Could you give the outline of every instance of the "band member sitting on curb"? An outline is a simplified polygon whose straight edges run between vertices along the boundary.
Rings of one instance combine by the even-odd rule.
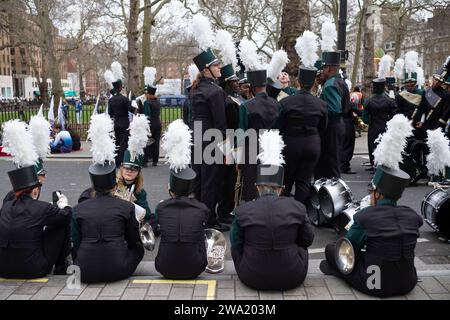
[[[398,168],[398,164],[402,159],[401,153],[406,144],[406,137],[412,135],[412,126],[404,115],[396,115],[387,125],[387,131],[383,136],[374,154],[377,167],[370,190],[371,196],[371,205],[355,214],[352,225],[345,237],[351,242],[355,252],[356,260],[354,268],[350,274],[344,275],[338,271],[335,256],[335,244],[329,244],[326,248],[326,260],[322,261],[320,265],[321,271],[326,274],[331,274],[341,277],[352,287],[371,296],[385,297],[406,294],[414,288],[417,282],[417,276],[414,264],[414,252],[419,234],[419,228],[423,224],[422,219],[414,210],[405,206],[397,206],[397,201],[401,196],[409,180],[408,174]],[[366,251],[360,251],[365,247]]]
[[[18,169],[9,171],[8,175],[14,191],[14,199],[5,201],[0,211],[0,277],[9,278],[37,278],[42,277],[51,272],[55,266],[53,273],[60,275],[66,274],[66,258],[70,251],[70,225],[71,209],[65,196],[59,193],[55,205],[39,200],[41,192],[41,187],[34,164],[38,161],[38,154],[32,143],[32,136],[25,123],[18,120],[11,120],[3,125],[3,146],[8,148]]]
[[[131,276],[144,256],[144,249],[140,242],[139,224],[145,216],[145,210],[129,201],[124,200],[114,196],[117,184],[114,157],[113,124],[111,119],[105,114],[92,115],[89,136],[92,142],[93,157],[94,163],[88,168],[95,196],[77,205],[73,210],[72,239],[74,243],[74,264],[80,267],[81,273],[81,281],[88,283],[117,281]]]
[[[155,269],[165,277],[171,279],[190,279],[195,278],[205,270],[207,263],[204,226],[209,212],[208,207],[191,196],[194,181],[196,174],[189,166],[191,159],[191,133],[187,125],[180,119],[171,123],[162,139],[162,147],[166,154],[166,158],[170,164],[169,192],[172,199],[161,202],[156,209],[156,215],[161,229],[161,240],[158,253],[155,262]]]
[[[280,135],[277,131],[266,131],[261,137],[261,147],[263,151],[259,157],[262,163],[258,165],[256,185],[260,196],[257,200],[245,203],[236,209],[235,216],[230,235],[231,245],[231,252],[236,271],[241,281],[248,286],[257,290],[289,290],[302,284],[306,276],[308,265],[308,253],[307,248],[312,244],[314,237],[312,228],[307,218],[305,206],[292,198],[279,196],[283,189],[283,160],[281,152],[284,145]]]

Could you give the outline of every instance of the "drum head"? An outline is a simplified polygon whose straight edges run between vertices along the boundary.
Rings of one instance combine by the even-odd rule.
[[[450,239],[450,198],[446,198],[448,199],[440,206],[439,210],[436,214],[436,224],[439,229],[439,231],[445,238]]]
[[[322,187],[319,191],[319,193],[320,209],[321,211],[325,217],[325,218],[329,219],[333,218],[334,212],[334,206],[333,199],[327,189]]]
[[[308,201],[306,205],[306,209],[307,211],[308,217],[312,225],[313,224],[314,226],[318,226],[321,224],[320,213],[318,209],[310,202],[312,201]]]

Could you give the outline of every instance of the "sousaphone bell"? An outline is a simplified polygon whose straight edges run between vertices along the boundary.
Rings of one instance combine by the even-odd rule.
[[[205,271],[209,273],[219,273],[224,270],[225,254],[227,246],[226,239],[222,232],[212,228],[204,229],[205,233],[205,243],[207,254],[207,266]]]
[[[336,265],[338,269],[342,274],[346,275],[350,274],[353,270],[355,263],[355,252],[353,246],[349,240],[343,237],[336,242],[335,253],[334,258],[335,256]]]

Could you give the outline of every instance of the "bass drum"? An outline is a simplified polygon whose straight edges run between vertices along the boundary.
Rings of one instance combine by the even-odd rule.
[[[445,190],[440,188],[433,190],[425,196],[421,206],[421,211],[425,221],[429,224],[431,228],[440,233],[449,240],[450,238],[450,189]]]
[[[307,212],[310,222],[315,226],[319,226],[323,224],[325,220],[324,216],[320,209],[320,204],[318,196],[319,191],[322,185],[326,183],[327,179],[325,178],[321,178],[315,182],[311,187],[310,192],[310,197],[306,205]]]
[[[320,204],[320,208],[323,214],[327,219],[331,219],[338,216],[353,200],[352,194],[350,189],[345,182],[341,179],[337,178],[333,178],[325,182],[321,187],[318,195]]]

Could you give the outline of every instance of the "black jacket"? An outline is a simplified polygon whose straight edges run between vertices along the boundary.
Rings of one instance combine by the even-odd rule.
[[[71,216],[71,208],[68,207],[62,210],[55,206],[46,202],[34,200],[28,195],[22,195],[19,199],[15,199],[5,202],[0,211],[0,277],[35,278],[44,276],[51,271],[52,266],[45,256],[43,250],[43,239],[44,227],[57,226],[65,227],[69,225]]]
[[[164,277],[172,279],[190,279],[196,277],[205,270],[207,263],[204,226],[209,210],[204,204],[193,198],[183,197],[171,199],[161,202],[156,209],[156,215],[160,225],[161,237],[161,241],[155,263],[156,270],[161,273]]]
[[[115,129],[121,130],[125,130],[129,128],[129,124],[128,111],[132,112],[133,108],[128,98],[120,94],[117,94],[109,99],[108,104],[108,113],[112,118],[113,116]]]

